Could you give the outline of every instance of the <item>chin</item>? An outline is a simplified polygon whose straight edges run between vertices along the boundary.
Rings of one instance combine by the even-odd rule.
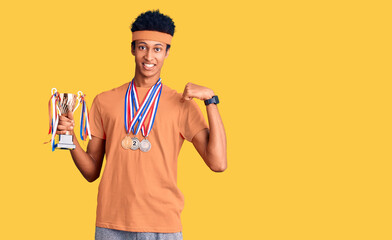
[[[145,77],[152,77],[157,75],[158,74],[159,76],[159,71],[148,71],[143,69],[139,69],[139,71],[141,74],[142,75]]]
[[[145,72],[143,71],[141,72],[143,76],[149,78],[157,75],[159,73],[157,72],[153,72],[155,73],[149,72]]]

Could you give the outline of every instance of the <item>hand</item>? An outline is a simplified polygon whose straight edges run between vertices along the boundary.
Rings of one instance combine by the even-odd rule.
[[[72,133],[70,134],[74,135],[74,130],[73,132],[74,126],[74,121],[73,114],[72,112],[68,112],[67,116],[63,115],[59,116],[59,122],[57,128],[56,134],[67,134]]]
[[[212,98],[214,96],[214,92],[210,89],[206,87],[200,86],[189,82],[185,87],[182,98],[182,100],[191,100],[192,98],[196,98],[204,101],[205,100]]]

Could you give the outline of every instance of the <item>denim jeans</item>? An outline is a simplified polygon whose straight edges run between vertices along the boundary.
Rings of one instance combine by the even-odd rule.
[[[97,227],[96,225],[95,240],[183,240],[182,232],[168,233],[145,232],[134,232],[118,230],[114,229],[105,228]]]

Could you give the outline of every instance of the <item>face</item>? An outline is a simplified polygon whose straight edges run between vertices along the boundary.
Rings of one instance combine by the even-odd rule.
[[[152,77],[157,75],[159,76],[162,67],[165,59],[167,58],[169,51],[166,52],[166,44],[161,42],[149,40],[135,40],[135,49],[132,49],[132,53],[135,57],[136,68],[136,72],[141,75],[145,77]]]

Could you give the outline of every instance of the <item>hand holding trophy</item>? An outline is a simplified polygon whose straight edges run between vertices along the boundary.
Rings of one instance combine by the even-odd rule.
[[[82,109],[80,123],[81,123],[80,130],[80,135],[82,140],[86,140],[87,134],[91,140],[91,134],[89,124],[88,113],[88,109],[85,100],[85,95],[79,90],[77,97],[75,94],[67,93],[58,93],[56,88],[52,88],[52,95],[49,102],[49,134],[52,134],[51,143],[53,152],[56,148],[63,149],[75,149],[76,146],[73,143],[73,134],[67,130],[73,129],[73,114],[80,104],[82,102]],[[55,145],[55,139],[56,133],[62,133],[59,136],[59,142]]]

